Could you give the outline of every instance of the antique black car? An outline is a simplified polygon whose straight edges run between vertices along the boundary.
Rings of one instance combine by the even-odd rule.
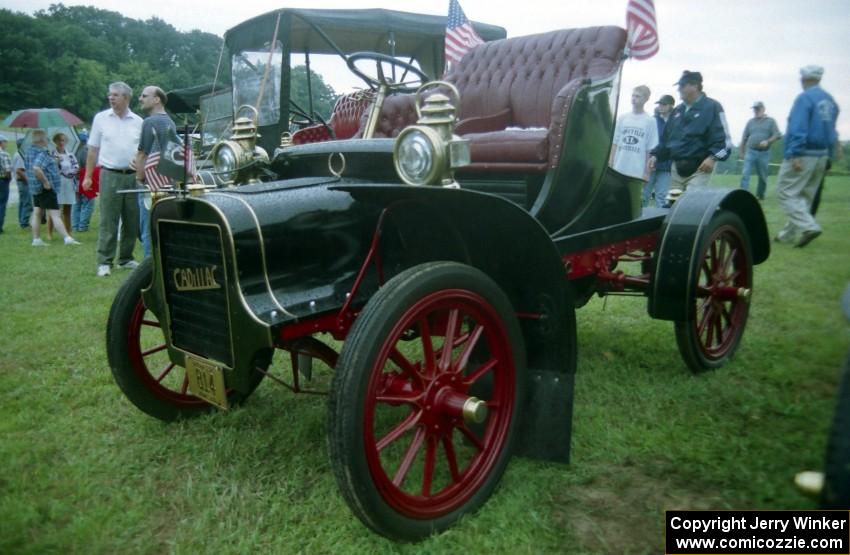
[[[367,104],[352,131],[350,114],[308,124],[309,140],[296,141],[284,109],[285,78],[255,62],[256,90],[274,90],[277,106],[261,93],[239,97],[240,83],[234,82],[236,120],[231,138],[214,147],[215,188],[189,183],[155,203],[151,215],[154,255],[130,276],[115,299],[108,326],[108,360],[120,388],[137,407],[156,418],[171,420],[242,403],[272,370],[276,350],[291,353],[292,389],[300,390],[316,359],[332,368],[327,427],[329,454],[340,491],[355,515],[376,532],[399,540],[416,540],[447,527],[488,499],[513,454],[568,462],[577,349],[575,311],[593,296],[625,292],[646,295],[649,317],[672,321],[685,364],[694,372],[719,367],[734,353],[745,329],[753,285],[753,266],[769,257],[769,243],[763,214],[755,197],[742,190],[691,188],[669,209],[640,209],[642,182],[619,174],[608,167],[626,32],[616,27],[569,29],[488,42],[473,49],[438,82],[428,82],[442,71],[442,18],[383,11],[280,11],[246,22],[225,36],[237,66],[246,49],[284,58],[308,36],[333,44],[370,89],[355,100]],[[365,33],[380,52],[354,52]],[[347,19],[358,32],[326,32]],[[309,109],[298,110],[302,119],[317,120]]]

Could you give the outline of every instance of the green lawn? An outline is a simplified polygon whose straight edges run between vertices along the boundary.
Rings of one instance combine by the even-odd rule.
[[[0,281],[4,311],[0,327],[0,520],[0,553],[516,553],[661,553],[664,509],[791,509],[816,507],[792,487],[796,471],[820,467],[838,374],[850,346],[850,332],[837,303],[850,278],[850,177],[831,177],[819,217],[825,233],[803,250],[775,244],[769,261],[757,268],[749,326],[737,358],[721,371],[691,375],[678,357],[671,323],[648,319],[642,298],[595,299],[578,312],[579,359],[572,464],[565,466],[515,458],[495,494],[482,510],[454,528],[419,545],[397,545],[371,533],[352,516],[336,490],[325,447],[325,398],[293,394],[267,380],[243,408],[168,426],[146,416],[126,401],[112,380],[106,361],[104,335],[110,303],[125,273],[118,269],[109,279],[95,278],[95,231],[79,235],[82,246],[65,248],[57,238],[49,249],[32,249],[27,234],[18,230],[12,205],[8,209],[5,234],[0,235]],[[772,235],[783,222],[772,185],[765,207]],[[732,185],[734,176],[717,179]],[[275,369],[285,369],[279,355]]]

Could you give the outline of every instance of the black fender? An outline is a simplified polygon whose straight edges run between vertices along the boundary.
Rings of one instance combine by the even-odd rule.
[[[703,237],[705,229],[717,211],[726,210],[736,213],[746,226],[751,243],[753,264],[759,264],[768,259],[770,252],[770,244],[766,221],[759,203],[751,193],[738,189],[696,187],[687,190],[674,204],[661,226],[659,246],[653,257],[653,277],[649,293],[648,312],[652,318],[677,321],[686,321],[692,296],[690,276],[695,264],[696,251]]]

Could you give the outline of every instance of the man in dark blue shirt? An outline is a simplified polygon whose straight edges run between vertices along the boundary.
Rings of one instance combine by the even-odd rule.
[[[672,164],[671,196],[675,197],[689,186],[708,185],[716,161],[727,159],[732,148],[724,111],[721,104],[703,93],[702,74],[685,70],[676,84],[683,102],[676,107],[668,120],[658,146],[653,151],[649,161],[650,169],[654,170],[657,162],[671,160]]]
[[[167,103],[167,94],[158,86],[145,86],[139,98],[140,106],[148,115],[143,123],[139,147],[135,161],[136,181],[143,184],[147,181],[145,167],[149,154],[161,152],[171,136],[176,137],[176,127],[174,123],[164,110]],[[145,197],[143,193],[139,193],[139,221],[141,240],[145,257],[149,257],[151,253],[151,244],[149,220],[149,211],[145,203]],[[156,187],[160,186],[156,184],[147,184]]]
[[[826,169],[827,161],[837,142],[836,123],[839,109],[832,96],[819,86],[824,72],[822,66],[810,65],[800,69],[803,91],[795,100],[788,119],[783,163],[780,168],[777,186],[780,203],[788,219],[784,227],[775,238],[776,242],[787,243],[796,242],[795,247],[804,247],[823,232],[810,210],[815,194]]]

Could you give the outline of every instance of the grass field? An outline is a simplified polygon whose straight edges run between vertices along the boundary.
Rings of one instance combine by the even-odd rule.
[[[0,236],[0,287],[3,303],[0,349],[0,553],[430,553],[658,553],[662,551],[664,509],[788,509],[816,507],[792,487],[795,472],[821,466],[839,371],[850,346],[850,332],[837,303],[850,278],[850,177],[829,178],[819,218],[825,233],[803,250],[775,244],[769,261],[756,268],[753,304],[743,344],[733,362],[719,371],[692,376],[678,357],[671,323],[648,319],[643,298],[595,299],[578,312],[579,359],[571,465],[565,466],[515,458],[495,494],[481,510],[447,532],[417,545],[396,545],[371,533],[352,516],[336,490],[325,447],[325,398],[294,395],[267,380],[242,408],[168,426],[144,415],[127,402],[113,382],[106,360],[104,334],[111,300],[126,274],[119,270],[107,279],[95,278],[95,231],[79,235],[82,246],[65,248],[58,239],[47,250],[30,248],[28,235],[17,229],[13,205],[7,210],[6,233]],[[772,235],[782,223],[782,217],[772,187],[764,207]],[[281,372],[284,357],[276,357],[275,368]],[[717,180],[734,186],[734,176]]]

